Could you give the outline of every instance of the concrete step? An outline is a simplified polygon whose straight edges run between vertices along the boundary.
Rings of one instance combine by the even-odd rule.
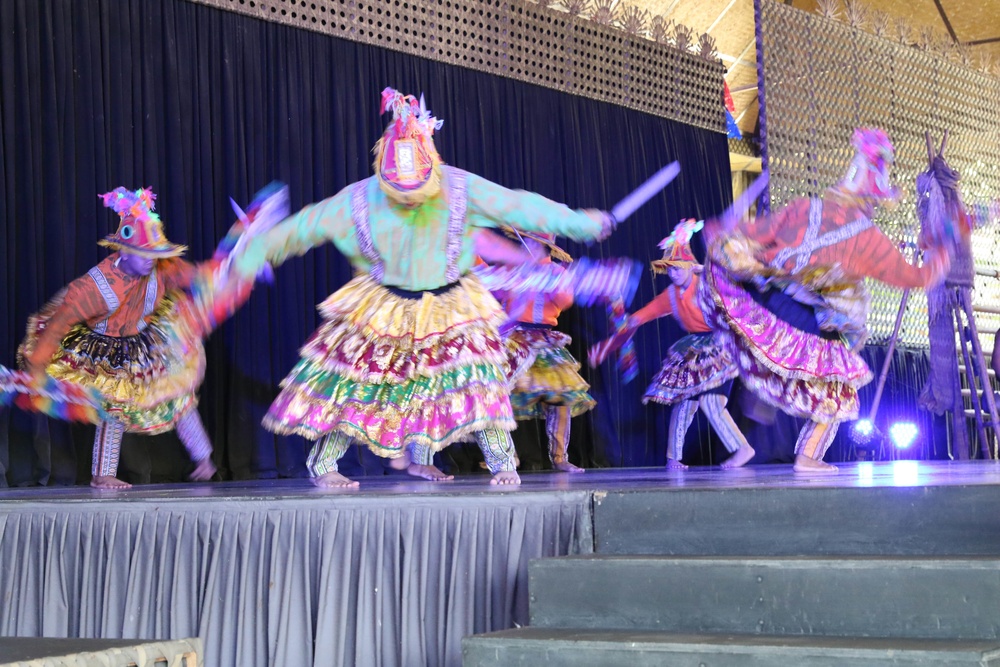
[[[596,629],[646,630],[686,633],[715,633],[995,640],[1000,636],[1000,558],[947,559],[913,558],[730,558],[626,556],[577,556],[536,560],[529,564],[530,625],[536,627]]]
[[[590,665],[604,667],[668,667],[672,666],[727,667],[765,666],[770,667],[839,667],[845,665],[857,665],[867,667],[894,667],[925,665],[956,667],[1000,667],[1000,641],[978,641],[758,636],[678,634],[655,632],[577,630],[528,627],[463,638],[463,667],[493,667],[516,665],[544,665],[548,667],[577,667]]]
[[[594,527],[596,552],[606,554],[807,556],[860,555],[891,556],[1000,555],[1000,512],[992,511],[997,487],[985,485],[924,486],[901,477],[896,487],[824,486],[829,480],[803,475],[794,488],[750,488],[739,485],[746,479],[753,480],[755,469],[732,471],[733,488],[682,490],[675,488],[632,491],[606,491],[594,496]],[[982,468],[996,469],[996,462],[982,462]]]

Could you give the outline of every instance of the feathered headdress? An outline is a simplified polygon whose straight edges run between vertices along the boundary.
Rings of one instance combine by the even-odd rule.
[[[186,252],[186,247],[171,243],[164,235],[162,222],[155,212],[155,194],[149,187],[133,191],[119,186],[110,192],[99,195],[105,206],[117,212],[121,220],[117,231],[98,242],[103,246],[127,251],[139,255],[156,259],[178,256]]]
[[[854,195],[873,197],[880,199],[897,199],[899,195],[898,189],[892,186],[890,180],[890,171],[894,161],[894,147],[887,134],[879,128],[857,128],[852,137],[851,143],[856,152],[844,178],[840,184],[841,188]]]
[[[704,221],[687,219],[678,223],[669,236],[663,239],[657,246],[664,251],[663,257],[650,263],[654,273],[661,274],[665,273],[670,266],[691,267],[698,266],[698,262],[694,256],[690,246],[693,236],[704,227]]]

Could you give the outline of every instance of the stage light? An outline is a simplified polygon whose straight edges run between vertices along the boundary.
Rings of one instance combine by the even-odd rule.
[[[896,422],[889,429],[890,438],[897,449],[905,449],[911,446],[917,438],[919,431],[916,425],[911,422]]]
[[[858,444],[866,444],[873,438],[875,430],[874,424],[868,419],[860,419],[854,423],[851,434],[852,440]]]

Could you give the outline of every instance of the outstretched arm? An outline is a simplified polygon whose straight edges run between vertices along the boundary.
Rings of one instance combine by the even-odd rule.
[[[351,194],[350,186],[332,197],[305,207],[268,231],[252,239],[233,261],[237,271],[244,278],[254,277],[267,262],[277,267],[291,256],[301,256],[313,248],[330,241],[351,260],[358,254],[351,213]]]
[[[201,267],[212,262],[212,259],[196,265],[179,258],[171,258],[158,261],[157,269],[163,277],[163,283],[165,291],[176,289],[189,289],[198,276]]]
[[[592,346],[589,351],[588,360],[592,367],[599,366],[611,354],[621,348],[632,339],[639,326],[664,316],[674,314],[670,300],[668,290],[664,290],[646,305],[628,318],[624,329],[605,340]]]
[[[519,265],[533,262],[534,258],[523,246],[488,230],[480,228],[473,231],[473,239],[476,254],[488,264],[496,264]]]
[[[946,248],[938,246],[924,250],[924,261],[922,267],[911,264],[893,241],[873,225],[862,233],[843,243],[821,249],[814,254],[818,261],[825,264],[839,263],[847,273],[856,276],[866,276],[898,288],[930,288],[940,283],[946,277],[952,260]]]
[[[613,231],[614,225],[609,215],[597,210],[573,210],[562,204],[555,202],[535,193],[517,190],[510,190],[473,174],[467,174],[468,210],[472,224],[485,227],[495,227],[506,224],[525,231],[548,232],[577,241],[603,240]]]
[[[636,329],[640,326],[661,317],[674,314],[668,292],[669,288],[660,293],[646,305],[631,315],[629,319],[631,328]]]

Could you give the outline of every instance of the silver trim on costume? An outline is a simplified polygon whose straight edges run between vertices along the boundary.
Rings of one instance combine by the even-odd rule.
[[[106,331],[109,317],[121,306],[117,296],[98,266],[94,266],[88,271],[88,275],[94,281],[104,300],[108,309],[107,317],[96,325],[92,330],[103,335]]]
[[[449,211],[448,234],[446,254],[446,283],[452,283],[458,280],[460,276],[459,266],[458,266],[465,234],[465,221],[468,198],[466,173],[460,169],[445,167],[448,178],[449,190]]]
[[[147,324],[144,318],[152,314],[156,308],[158,289],[159,287],[156,272],[156,268],[154,263],[154,267],[148,277],[144,302],[143,318],[138,322],[136,327],[137,331],[141,331],[146,328]]]
[[[781,269],[790,258],[796,261],[790,273],[797,273],[806,267],[815,251],[841,242],[853,237],[871,227],[873,223],[869,218],[862,216],[847,224],[823,235],[819,234],[822,223],[823,201],[819,198],[815,197],[810,199],[809,222],[805,235],[801,243],[795,247],[787,247],[778,252],[771,264],[772,268]]]
[[[381,283],[384,276],[385,266],[375,247],[371,233],[369,217],[369,208],[367,198],[367,187],[370,179],[366,179],[353,184],[351,194],[351,203],[352,217],[358,242],[359,249],[364,257],[368,260],[371,266],[369,273],[374,280]]]

